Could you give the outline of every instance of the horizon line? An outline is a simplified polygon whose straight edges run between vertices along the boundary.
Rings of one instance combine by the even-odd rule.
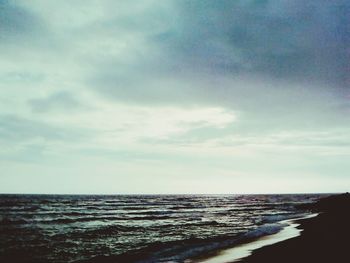
[[[148,196],[163,195],[203,195],[203,196],[208,195],[292,195],[323,194],[341,194],[348,193],[347,191],[343,191],[341,192],[283,192],[285,193],[281,192],[280,193],[276,192],[266,193],[268,192],[262,193],[208,193],[0,193],[0,195],[86,195],[113,196],[129,195],[130,196],[144,195]]]

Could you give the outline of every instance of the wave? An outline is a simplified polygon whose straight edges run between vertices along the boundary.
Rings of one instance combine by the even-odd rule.
[[[236,245],[249,242],[260,237],[277,233],[285,226],[281,224],[267,224],[250,231],[230,236],[222,236],[205,239],[193,238],[184,240],[165,242],[157,242],[140,249],[129,251],[120,255],[108,256],[100,256],[89,259],[75,262],[78,263],[92,263],[103,262],[107,263],[118,262],[143,263],[166,262],[182,262],[186,259],[193,258],[202,255],[208,254],[215,251],[235,246]]]
[[[88,259],[101,254],[112,256],[106,258],[107,262],[137,262],[184,261],[180,259],[195,257],[199,254],[204,254],[234,246],[239,243],[278,231],[280,226],[276,225],[276,221],[283,220],[298,212],[294,209],[289,201],[299,203],[308,199],[303,197],[277,196],[147,196],[32,196],[25,195],[12,196],[0,195],[0,234],[3,245],[1,249],[21,252],[25,248],[31,247],[40,262],[72,262],[78,259]],[[8,260],[5,262],[16,262],[16,260]],[[124,256],[131,260],[123,260]]]
[[[294,214],[290,213],[282,213],[280,214],[272,214],[263,216],[261,220],[261,223],[271,223],[280,221],[284,220],[297,218],[303,216],[305,216],[305,214],[295,213]]]
[[[173,219],[173,217],[167,216],[142,216],[136,217],[124,216],[106,216],[98,217],[94,216],[91,216],[87,217],[70,217],[66,218],[50,219],[40,219],[36,220],[35,219],[36,223],[51,224],[57,224],[78,223],[85,222],[100,221],[126,221],[135,220],[133,221],[160,220]]]
[[[0,220],[0,226],[18,225],[26,224],[29,222],[23,219],[12,219],[4,218]]]

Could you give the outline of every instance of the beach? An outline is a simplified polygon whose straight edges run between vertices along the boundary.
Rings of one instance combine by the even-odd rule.
[[[350,258],[349,251],[349,241],[350,229],[349,225],[350,219],[350,194],[342,194],[344,195],[332,196],[321,200],[314,205],[310,205],[309,209],[320,212],[319,216],[309,219],[299,220],[300,225],[298,228],[302,230],[300,236],[269,246],[255,250],[252,255],[239,262],[252,263],[270,262],[268,263],[281,262],[285,263],[294,262],[329,262],[333,263],[349,262]]]
[[[271,245],[293,238],[299,236],[303,229],[299,229],[300,224],[295,221],[299,220],[301,219],[290,219],[281,221],[280,224],[284,225],[284,228],[280,231],[274,234],[263,236],[259,238],[248,243],[244,243],[231,248],[220,251],[219,250],[216,254],[203,259],[204,260],[195,260],[192,262],[205,263],[211,263],[234,262],[241,262],[245,258],[251,255],[255,250]],[[304,219],[316,217],[319,214],[313,214],[303,217]]]
[[[322,198],[314,204],[301,205],[300,208],[315,212],[303,218],[286,220],[279,222],[284,225],[283,229],[277,233],[260,237],[248,243],[244,243],[237,246],[219,251],[216,253],[200,259],[195,259],[188,262],[211,263],[231,263],[235,262],[248,263],[259,263],[263,262],[278,263],[282,262],[286,263],[293,262],[349,262],[350,257],[348,253],[350,228],[349,226],[350,218],[349,214],[350,202],[350,194],[341,194]]]

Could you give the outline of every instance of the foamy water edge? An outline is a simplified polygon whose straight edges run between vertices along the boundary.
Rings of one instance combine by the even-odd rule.
[[[283,220],[278,223],[282,225],[286,225],[280,231],[274,234],[269,235],[260,237],[254,241],[236,246],[232,248],[222,250],[215,255],[205,259],[201,260],[189,260],[185,262],[189,263],[191,262],[208,263],[229,263],[238,262],[252,254],[254,250],[256,250],[266,246],[275,244],[301,235],[299,234],[304,230],[296,228],[301,224],[296,223],[297,220],[306,219],[312,218],[318,216],[318,213],[314,213],[303,217],[291,219]]]

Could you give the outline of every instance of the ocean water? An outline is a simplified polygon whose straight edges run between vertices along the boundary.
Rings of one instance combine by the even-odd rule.
[[[93,259],[97,262],[103,259],[109,262],[179,262],[225,248],[231,247],[238,243],[257,237],[278,232],[283,227],[278,221],[302,216],[308,213],[295,208],[299,204],[312,202],[322,195],[117,195],[109,196],[87,195],[0,195],[0,262],[73,262]]]

